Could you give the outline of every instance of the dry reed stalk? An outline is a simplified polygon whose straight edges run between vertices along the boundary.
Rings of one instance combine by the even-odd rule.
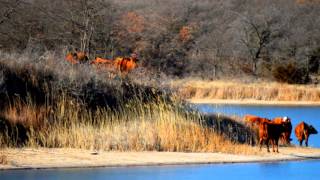
[[[9,162],[7,156],[4,154],[0,154],[0,164],[5,165],[9,164]]]
[[[251,83],[231,82],[215,81],[211,82],[199,81],[193,81],[191,80],[186,82],[184,81],[179,81],[175,82],[173,86],[178,88],[178,93],[184,98],[193,99],[224,99],[237,100],[250,99],[270,101],[320,101],[320,88],[316,86],[312,85],[294,85],[275,83]]]
[[[60,96],[62,97],[54,113],[54,121],[48,122],[48,118],[42,119],[43,127],[38,129],[30,128],[26,145],[29,147],[70,148],[91,149],[110,151],[168,151],[191,152],[223,152],[239,154],[252,154],[257,152],[248,145],[241,145],[231,141],[216,133],[210,128],[199,123],[199,115],[183,114],[174,106],[170,107],[165,104],[130,104],[120,112],[114,112],[109,110],[101,109],[95,113],[91,113],[75,103],[70,103],[71,100],[64,96]],[[6,118],[11,119],[10,114],[14,120],[16,115],[14,107],[11,107]],[[30,109],[35,105],[25,103],[22,109]],[[35,116],[34,121],[40,121]]]

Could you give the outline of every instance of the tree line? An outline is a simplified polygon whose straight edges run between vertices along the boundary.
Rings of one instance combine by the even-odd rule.
[[[319,76],[320,46],[320,3],[316,0],[267,0],[158,0],[54,0],[0,0],[0,50],[5,51],[27,51],[39,53],[61,49],[68,51],[76,49],[87,52],[91,59],[95,57],[113,58],[117,56],[126,56],[134,52],[138,54],[143,66],[155,72],[164,73],[169,76],[187,77],[192,76],[213,79],[227,77],[238,77],[244,75],[256,77],[271,78],[287,82],[286,78],[295,79],[293,83],[305,83],[310,81],[310,76]]]

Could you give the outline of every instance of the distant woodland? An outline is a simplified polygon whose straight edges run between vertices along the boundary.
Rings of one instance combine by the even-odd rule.
[[[162,73],[169,77],[196,77],[206,79],[216,79],[238,77],[251,77],[271,79],[291,83],[318,83],[313,77],[319,77],[320,71],[320,0],[314,0],[53,0],[0,0],[0,51],[4,52],[33,53],[40,55],[48,51],[55,51],[62,54],[76,49],[88,53],[91,60],[96,57],[113,58],[119,56],[127,56],[133,53],[137,53],[143,67],[156,73]]]

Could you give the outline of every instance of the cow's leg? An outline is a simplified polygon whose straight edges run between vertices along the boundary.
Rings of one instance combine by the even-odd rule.
[[[300,147],[301,145],[302,147],[302,144],[303,140],[299,140]]]
[[[263,139],[261,137],[259,140],[260,147],[259,149],[261,152],[263,141]]]
[[[278,147],[279,147],[278,143],[279,145],[279,140],[275,140],[276,150],[277,153],[279,153]]]
[[[306,147],[308,147],[308,136],[306,136],[305,143]]]
[[[307,130],[304,130],[303,137],[304,135],[305,143],[306,147],[308,147],[308,142],[309,134]]]
[[[272,146],[272,151],[275,152],[275,141],[273,140],[271,140]]]
[[[283,132],[280,136],[280,141],[282,144],[286,144],[286,140],[285,135]]]
[[[267,150],[267,152],[270,152],[269,147],[269,140],[264,141],[266,142]]]

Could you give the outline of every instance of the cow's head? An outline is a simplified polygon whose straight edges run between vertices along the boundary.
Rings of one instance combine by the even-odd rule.
[[[311,125],[309,127],[309,133],[312,134],[317,134],[318,133],[316,129]]]
[[[291,119],[289,117],[285,116],[286,117],[283,117],[282,121],[287,123],[291,122]]]
[[[84,63],[88,61],[89,59],[86,53],[84,52],[76,52],[76,57],[78,58],[76,58],[80,63]]]
[[[136,53],[132,53],[130,56],[131,58],[134,62],[138,62],[139,61],[138,56]]]

